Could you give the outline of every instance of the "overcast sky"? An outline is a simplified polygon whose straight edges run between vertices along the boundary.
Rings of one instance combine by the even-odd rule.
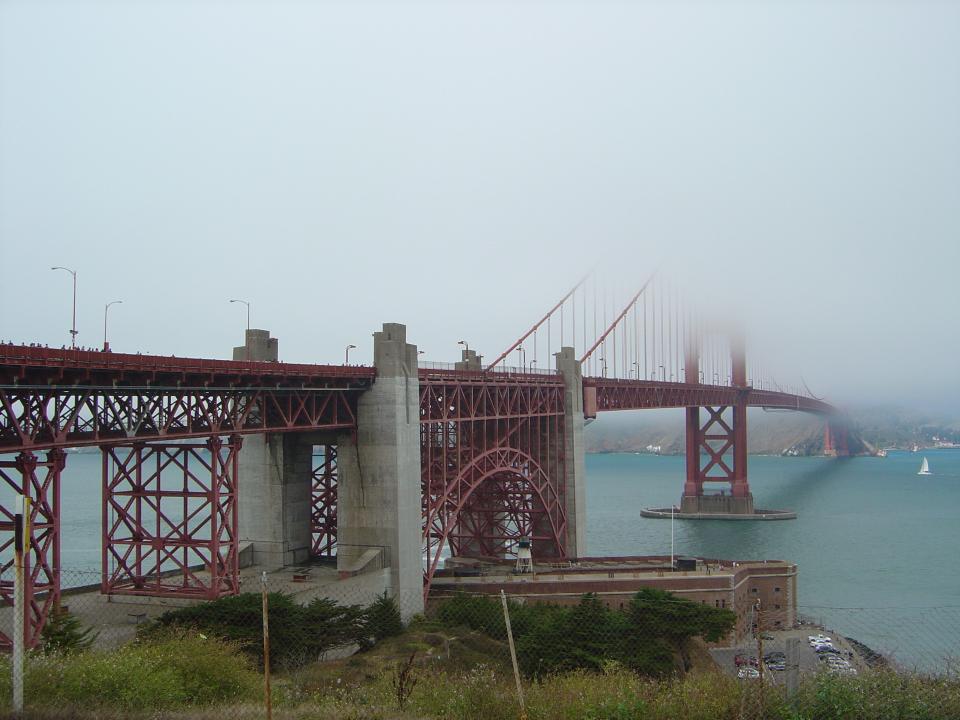
[[[241,340],[246,317],[230,297],[251,300],[253,326],[272,330],[287,361],[340,362],[346,343],[360,346],[351,359],[370,359],[371,333],[385,321],[403,322],[428,359],[454,360],[462,337],[489,357],[497,355],[593,264],[626,287],[663,263],[717,305],[736,307],[751,331],[750,350],[771,353],[801,372],[814,390],[842,403],[912,401],[946,408],[960,404],[960,3],[724,2],[692,3],[42,2],[0,2],[0,339],[61,345],[70,341],[70,276],[48,268],[64,264],[79,271],[78,328],[81,345],[101,344],[104,302],[123,299],[111,309],[111,340],[116,350],[223,357]]]

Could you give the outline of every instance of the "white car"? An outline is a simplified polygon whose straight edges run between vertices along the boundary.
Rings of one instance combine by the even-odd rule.
[[[832,639],[829,637],[822,634],[819,634],[814,636],[815,635],[808,636],[808,642],[812,645],[817,644],[828,643],[832,643]]]
[[[749,666],[742,666],[738,671],[738,679],[751,679],[760,677],[760,673],[756,668]]]

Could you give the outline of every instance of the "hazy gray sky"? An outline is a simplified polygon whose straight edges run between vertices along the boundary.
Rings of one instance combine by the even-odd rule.
[[[346,343],[358,344],[357,361],[370,358],[371,334],[384,321],[404,322],[429,359],[453,360],[461,337],[492,358],[577,280],[585,266],[597,264],[625,286],[664,262],[715,302],[740,307],[752,332],[751,347],[799,368],[813,389],[841,402],[905,400],[955,407],[960,399],[960,212],[960,3],[732,2],[687,3],[33,2],[0,3],[0,338],[59,345],[69,341],[70,277],[48,269],[63,264],[79,270],[79,342],[102,343],[103,304],[122,299],[111,311],[111,340],[116,350],[226,357],[243,334],[243,309],[226,301],[237,296],[253,302],[253,323],[278,335],[283,360],[339,363]]]

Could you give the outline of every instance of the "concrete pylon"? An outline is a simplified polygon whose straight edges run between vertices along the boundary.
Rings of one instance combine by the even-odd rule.
[[[416,345],[406,343],[406,326],[387,322],[382,331],[374,333],[374,363],[377,369],[377,377],[371,388],[360,397],[358,405],[358,429],[356,434],[343,434],[339,440],[338,469],[338,568],[342,574],[363,572],[380,564],[389,567],[389,590],[397,600],[405,620],[423,611],[423,584],[419,388]]]
[[[245,436],[238,458],[238,533],[240,541],[252,543],[252,562],[266,569],[276,569],[309,561],[311,551],[311,513],[312,451],[314,443],[323,443],[326,439],[319,433],[266,433]],[[245,336],[245,345],[233,348],[233,359],[272,362],[278,361],[278,342],[267,330],[248,329]]]
[[[251,361],[278,362],[278,339],[270,337],[269,331],[260,329],[246,329],[245,334],[245,345],[233,347],[233,360],[238,361],[247,360]]]
[[[238,531],[240,542],[252,542],[252,562],[269,570],[307,562],[311,553],[311,513],[312,453],[317,433],[275,433],[246,435],[238,459]]]
[[[564,379],[565,389],[564,441],[565,445],[564,479],[566,527],[565,551],[568,558],[586,557],[586,541],[585,462],[583,432],[584,424],[583,401],[583,383],[580,363],[573,347],[563,347],[560,352],[555,354],[557,368]]]

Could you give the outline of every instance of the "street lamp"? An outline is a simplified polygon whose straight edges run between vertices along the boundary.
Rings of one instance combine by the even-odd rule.
[[[698,372],[699,376],[700,384],[704,384],[704,372],[701,368]]]
[[[715,385],[719,385],[719,373],[714,371],[713,375],[714,379],[714,383]]]
[[[76,329],[76,294],[77,272],[69,268],[58,266],[53,266],[50,270],[64,270],[70,273],[72,277],[73,285],[72,319],[71,333],[71,349],[75,349],[76,345],[76,336],[78,333]]]
[[[602,365],[602,377],[606,377],[607,371],[607,362],[605,357],[600,357],[599,359]]]
[[[356,348],[356,346],[352,344],[350,344],[346,346],[345,351],[345,365],[349,364],[349,351]]]
[[[104,336],[103,351],[105,352],[109,351],[109,345],[107,337],[107,320],[109,307],[115,304],[122,304],[123,300],[117,300],[109,302],[105,305],[104,310]]]
[[[517,350],[520,360],[521,365],[521,369],[525,370],[526,363],[525,358],[525,350],[522,345],[517,346]]]
[[[469,351],[469,347],[468,343],[464,340],[459,340],[457,344],[459,345],[463,345],[464,347],[464,352],[468,353]]]
[[[246,328],[248,332],[250,329],[250,303],[247,301],[239,299],[230,299],[229,303],[241,303],[246,306],[247,316],[247,321]]]
[[[660,364],[662,365],[658,365],[661,371],[661,381],[665,382],[666,380],[666,374],[664,365]]]

